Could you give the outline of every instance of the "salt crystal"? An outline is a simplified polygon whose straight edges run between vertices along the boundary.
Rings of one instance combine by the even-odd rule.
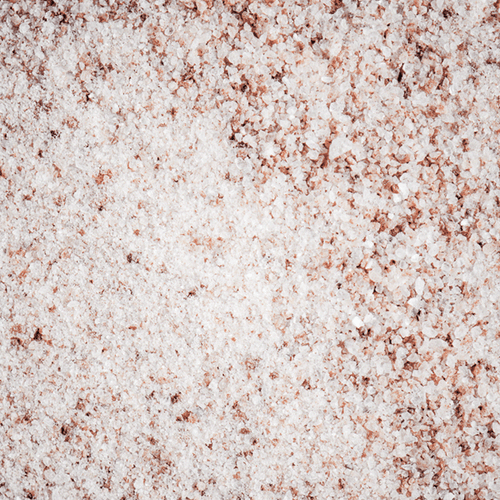
[[[424,280],[420,277],[417,277],[415,284],[415,289],[418,295],[422,295],[423,289],[424,291],[425,284]]]
[[[487,243],[487,244],[483,246],[483,252],[488,256],[494,253],[496,249],[494,244],[492,243]]]
[[[422,330],[424,335],[428,338],[435,338],[438,333],[437,329],[431,326],[424,326]]]
[[[340,156],[351,150],[353,143],[345,136],[338,136],[331,142],[329,150],[329,156],[331,160],[334,160]]]
[[[25,34],[23,35],[27,34],[30,29],[29,23],[26,21],[19,26],[19,29],[20,33]]]
[[[402,199],[406,199],[407,198],[409,194],[409,190],[406,184],[401,182],[402,183],[398,183],[398,185],[401,195]]]
[[[357,317],[354,317],[352,321],[353,325],[357,328],[360,328],[364,326],[364,322],[360,318],[356,316]]]

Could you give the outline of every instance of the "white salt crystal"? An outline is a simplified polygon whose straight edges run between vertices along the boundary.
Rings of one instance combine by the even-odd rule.
[[[363,323],[362,319],[357,316],[355,317],[354,317],[352,321],[353,325],[357,328],[360,328],[364,326],[364,321]]]
[[[395,253],[396,257],[399,259],[404,259],[402,258],[406,257],[406,249],[402,248],[398,248]]]
[[[364,325],[369,324],[375,320],[376,319],[374,315],[370,313],[368,313],[365,317],[363,321],[363,323]]]
[[[330,50],[329,48],[330,56],[333,58],[337,56],[340,52],[342,48],[342,42],[339,40],[333,40],[330,45]]]
[[[24,21],[19,27],[19,31],[23,34],[24,34],[28,33],[29,29],[30,29],[28,21]]]
[[[421,295],[424,289],[425,285],[425,284],[424,280],[420,277],[418,277],[415,282],[415,289],[418,295]]]
[[[407,198],[409,194],[409,190],[407,185],[405,183],[401,182],[397,184],[398,185],[400,192],[402,198],[405,199]]]
[[[329,156],[331,160],[333,160],[351,150],[353,143],[344,135],[340,135],[334,139],[330,145],[329,152]]]
[[[434,338],[438,334],[438,330],[435,328],[431,326],[424,326],[422,329],[423,334],[428,338]]]

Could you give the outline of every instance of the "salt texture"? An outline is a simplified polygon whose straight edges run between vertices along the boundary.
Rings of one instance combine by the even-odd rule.
[[[404,2],[339,0],[317,2],[216,0],[116,1],[23,0],[0,3],[0,223],[0,497],[48,499],[383,499],[495,499],[499,497],[499,381],[499,155],[500,52],[498,44],[499,4],[493,0]]]

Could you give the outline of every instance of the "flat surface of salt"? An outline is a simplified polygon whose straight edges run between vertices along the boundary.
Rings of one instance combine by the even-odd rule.
[[[272,1],[4,1],[0,12],[0,498],[52,500],[337,499],[492,500],[500,498],[499,275],[500,6],[498,1]]]

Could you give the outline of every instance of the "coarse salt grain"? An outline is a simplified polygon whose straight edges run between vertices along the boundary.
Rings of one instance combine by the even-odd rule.
[[[358,317],[354,317],[352,321],[353,325],[357,328],[360,328],[364,326],[364,322]]]

